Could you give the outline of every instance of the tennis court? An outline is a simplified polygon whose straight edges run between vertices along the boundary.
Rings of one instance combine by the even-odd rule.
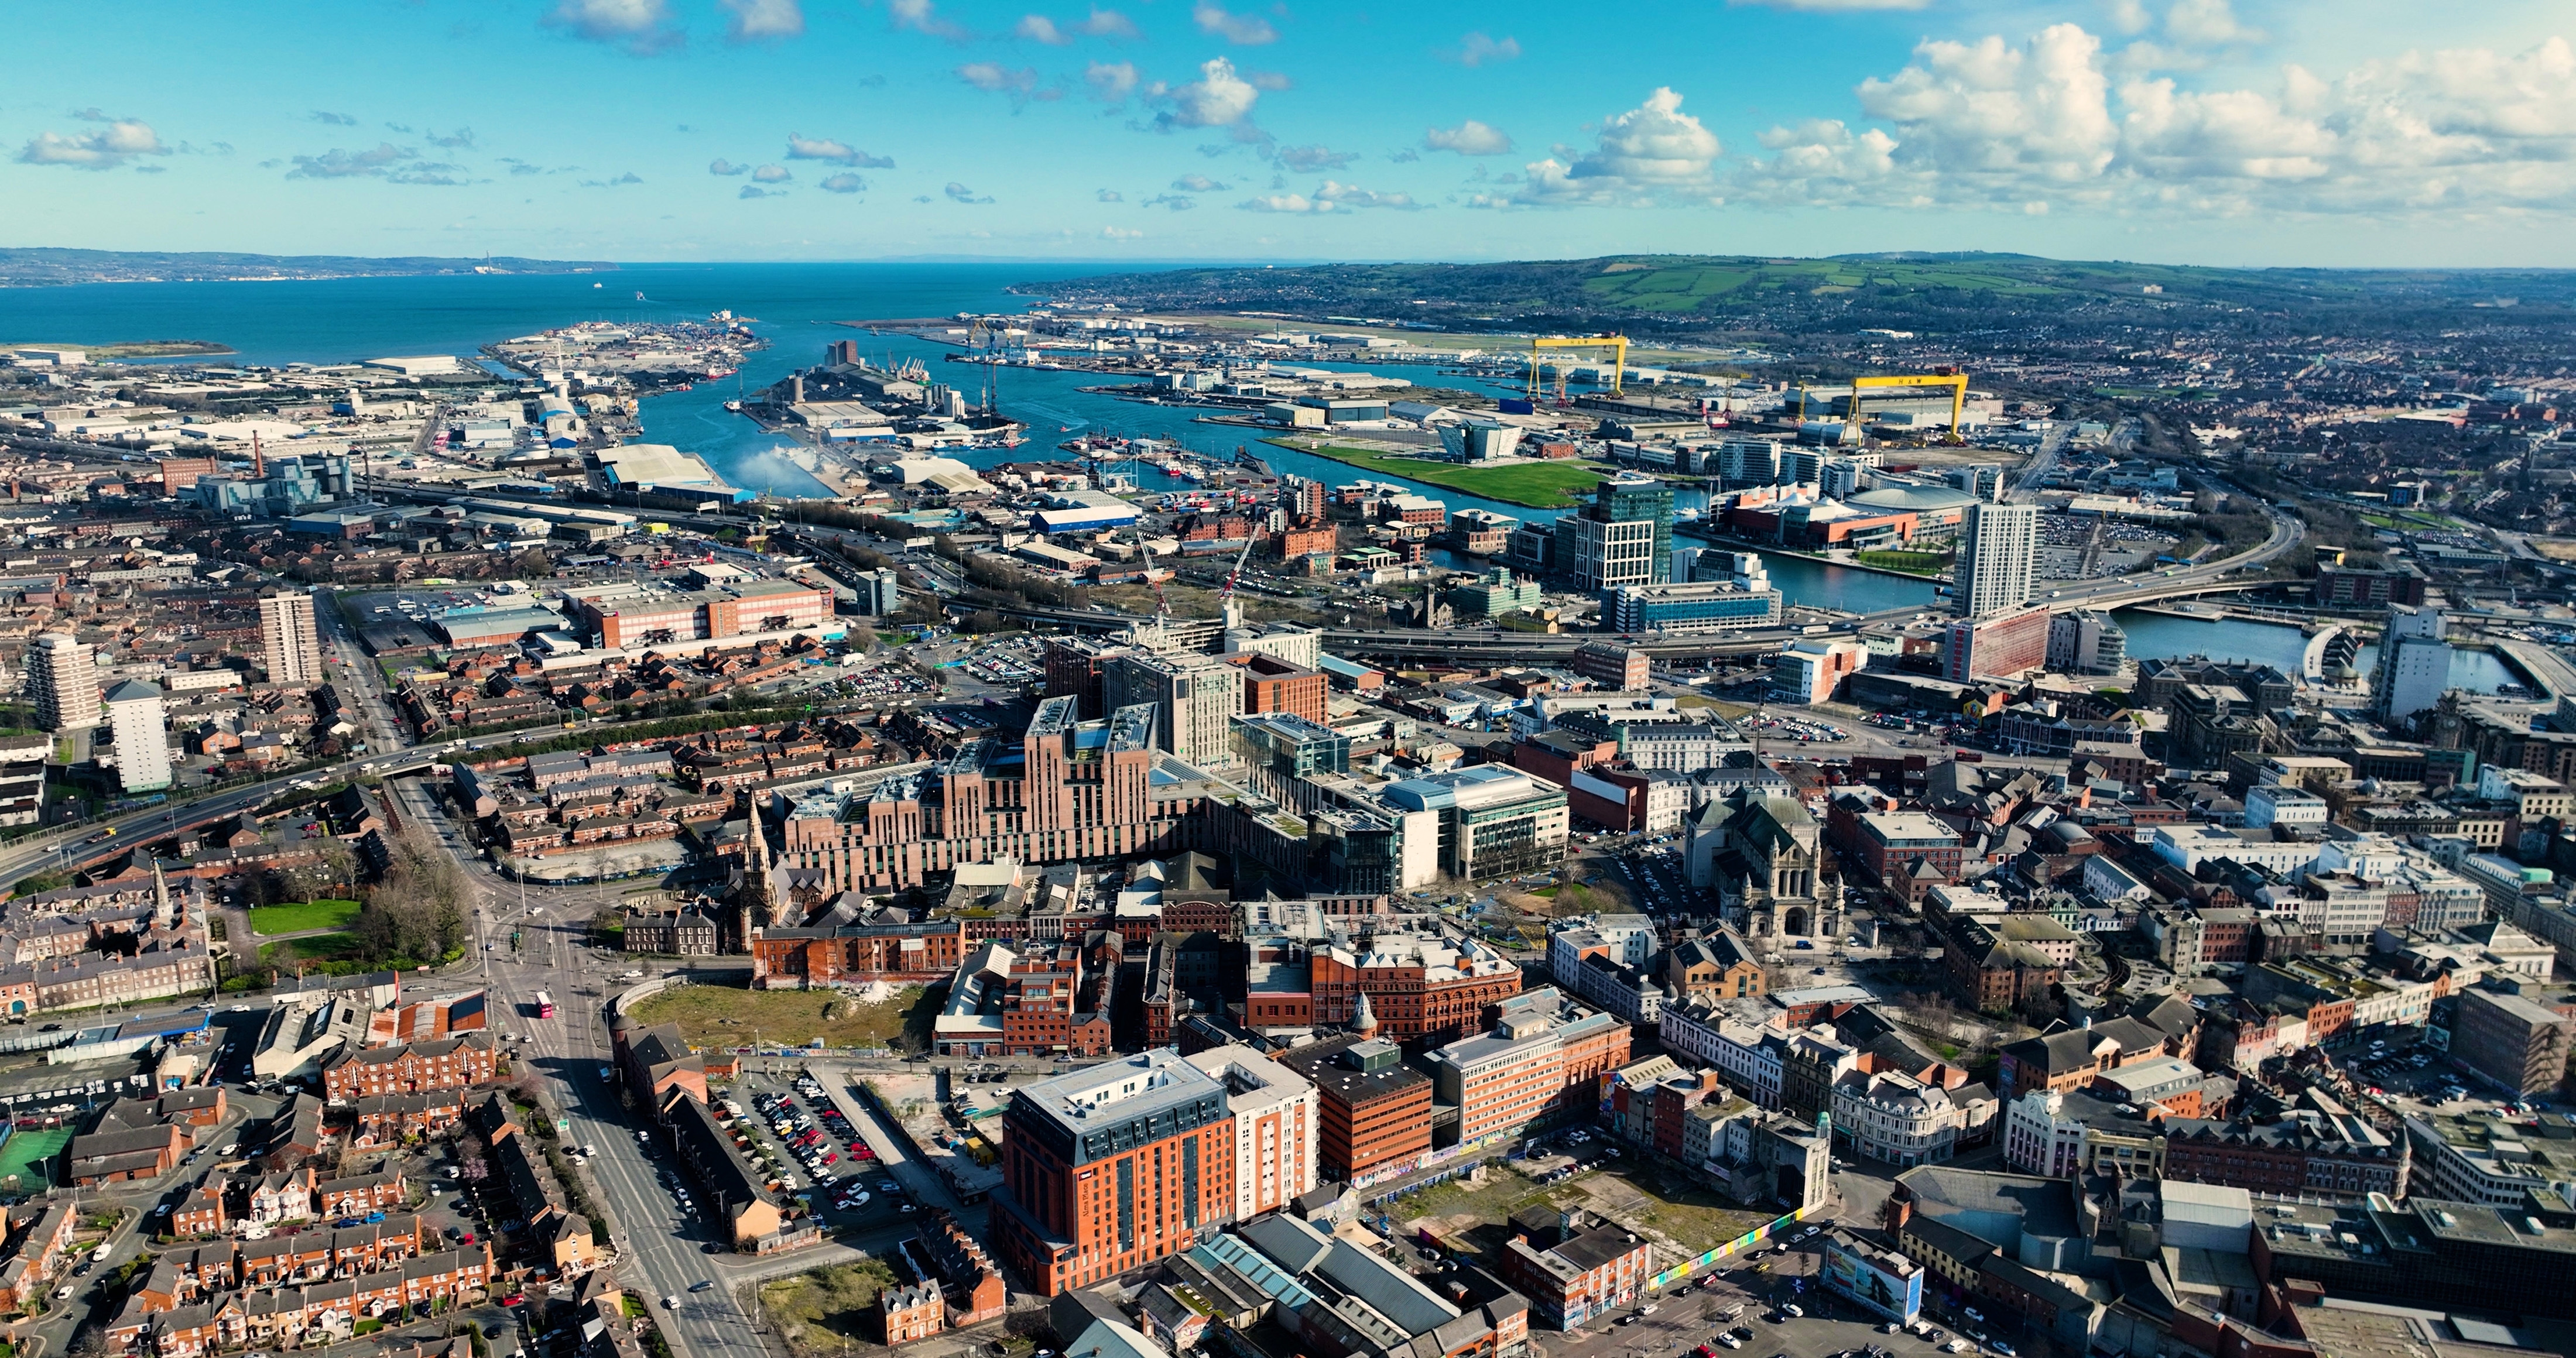
[[[0,1147],[0,1190],[30,1191],[53,1184],[60,1153],[75,1135],[71,1127],[14,1131]]]

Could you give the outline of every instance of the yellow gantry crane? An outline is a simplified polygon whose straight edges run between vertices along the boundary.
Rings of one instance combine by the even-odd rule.
[[[1543,394],[1542,366],[1544,352],[1551,350],[1596,350],[1606,348],[1612,352],[1612,364],[1608,386],[1612,395],[1620,394],[1629,342],[1624,335],[1607,334],[1592,336],[1564,337],[1535,337],[1529,342],[1527,396],[1534,404]],[[1561,405],[1566,400],[1566,382],[1564,364],[1558,364],[1556,398]]]
[[[1952,393],[1952,410],[1948,441],[1955,444],[1963,441],[1960,431],[1968,382],[1965,372],[1949,367],[1941,367],[1928,374],[1906,374],[1854,377],[1850,418],[1857,422],[1861,416],[1860,404],[1863,392],[1870,389],[1903,389],[1947,386]]]

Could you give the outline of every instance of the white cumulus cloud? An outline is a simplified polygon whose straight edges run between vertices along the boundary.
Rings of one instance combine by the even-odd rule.
[[[108,119],[102,130],[65,136],[46,131],[27,141],[17,158],[21,163],[37,165],[59,165],[92,170],[116,169],[141,156],[165,156],[171,154],[148,124],[133,118]]]
[[[1419,209],[1423,206],[1408,194],[1371,191],[1358,186],[1339,183],[1328,179],[1319,187],[1314,196],[1315,201],[1339,209],[1358,209],[1379,208],[1410,211]]]
[[[962,81],[980,90],[1025,95],[1036,87],[1039,77],[1034,68],[1010,69],[996,62],[974,62],[959,66],[955,72]]]
[[[751,176],[754,181],[765,184],[772,184],[792,181],[792,172],[781,166],[773,164],[767,164],[759,167],[753,171]]]
[[[1273,157],[1282,168],[1299,173],[1309,173],[1346,168],[1360,159],[1360,154],[1352,152],[1336,152],[1322,145],[1283,147],[1276,150]]]
[[[1981,205],[2024,213],[2051,206],[2221,215],[2250,212],[2385,213],[2576,209],[2576,48],[2556,37],[2514,56],[2479,48],[2412,52],[2328,78],[2291,64],[2268,89],[2197,84],[2153,69],[2114,81],[2113,69],[2135,70],[2137,44],[2115,53],[2079,26],[2059,23],[2015,46],[1994,35],[1973,43],[1926,41],[1902,71],[1860,85],[1858,103],[1878,128],[1825,119],[1770,130],[1757,138],[1769,153],[1741,167],[1731,187],[1740,196],[1790,204]],[[2182,24],[2197,42],[2251,41],[2223,7],[2201,6]]]
[[[1264,45],[1277,41],[1277,30],[1267,21],[1254,14],[1233,14],[1209,0],[1202,0],[1192,11],[1194,22],[1201,31],[1239,45]]]
[[[912,31],[953,41],[962,41],[972,36],[966,29],[938,14],[933,0],[889,0],[888,6],[890,25],[896,29]]]
[[[1108,63],[1094,61],[1087,65],[1085,81],[1094,97],[1104,103],[1115,104],[1124,102],[1138,87],[1139,75],[1135,66],[1130,62]]]
[[[2165,30],[2175,41],[2198,46],[2220,46],[2261,42],[2267,36],[2262,30],[2244,25],[2235,16],[2230,0],[2176,0],[2165,16]]]
[[[1256,87],[1239,76],[1229,59],[1217,56],[1200,65],[1200,79],[1175,87],[1153,86],[1148,92],[1169,106],[1155,118],[1158,129],[1234,126],[1248,118],[1260,94]]]
[[[1465,34],[1457,50],[1447,55],[1460,64],[1471,68],[1514,60],[1522,55],[1522,48],[1515,38],[1508,36],[1498,39],[1493,38],[1480,31]]]
[[[1675,199],[1707,199],[1713,192],[1712,167],[1723,149],[1719,138],[1681,108],[1685,97],[1667,87],[1658,87],[1637,107],[1605,121],[1590,151],[1573,157],[1570,163],[1552,156],[1525,166],[1525,180],[1509,197],[1520,205],[1639,205]]]
[[[680,46],[685,42],[685,34],[678,28],[668,0],[561,0],[540,22],[585,40],[617,46],[637,55],[648,55]]]
[[[1053,20],[1044,15],[1030,14],[1022,17],[1012,30],[1012,37],[1052,46],[1070,45],[1075,39],[1058,27]]]
[[[1427,149],[1450,151],[1463,156],[1488,156],[1508,153],[1513,148],[1513,141],[1505,132],[1477,120],[1467,119],[1454,129],[1431,128],[1426,131],[1424,144]]]
[[[718,0],[727,15],[727,39],[735,43],[775,41],[801,36],[805,28],[805,21],[799,0]]]
[[[1117,11],[1094,7],[1076,28],[1081,35],[1106,39],[1132,39],[1139,36],[1138,28],[1129,18]]]
[[[818,186],[825,191],[837,194],[855,194],[863,191],[867,186],[866,181],[860,176],[853,173],[843,172],[828,177],[819,182]]]
[[[830,161],[859,168],[894,168],[892,158],[876,156],[837,140],[826,138],[806,139],[800,133],[790,132],[786,158]]]

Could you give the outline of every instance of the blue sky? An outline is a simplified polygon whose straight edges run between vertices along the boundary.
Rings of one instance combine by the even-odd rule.
[[[2526,0],[2467,7],[2314,0],[1782,0],[1627,6],[1212,0],[1055,0],[1045,5],[903,0],[270,0],[253,8],[174,3],[29,8],[13,14],[12,80],[0,93],[0,245],[729,261],[963,256],[1143,260],[1497,259],[1656,251],[1782,254],[1975,249],[2210,264],[2576,265],[2576,7]]]

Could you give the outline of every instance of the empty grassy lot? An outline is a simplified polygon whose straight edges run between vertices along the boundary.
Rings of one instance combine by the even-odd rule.
[[[759,1305],[797,1358],[819,1355],[841,1356],[850,1344],[881,1345],[884,1337],[872,1308],[880,1291],[898,1282],[889,1264],[869,1257],[852,1264],[819,1268],[760,1286]]]
[[[1534,462],[1498,467],[1472,467],[1421,458],[1398,456],[1341,446],[1301,441],[1269,440],[1276,443],[1379,473],[1431,484],[1506,503],[1544,509],[1571,507],[1583,502],[1570,492],[1588,491],[1615,470],[1596,463],[1573,461]]]
[[[829,1047],[924,1046],[937,1007],[922,986],[905,986],[884,1002],[864,1005],[836,991],[753,991],[720,986],[675,986],[638,1003],[633,1017],[645,1024],[678,1023],[686,1040],[699,1047],[720,1048],[754,1045],[805,1045],[818,1038]]]

